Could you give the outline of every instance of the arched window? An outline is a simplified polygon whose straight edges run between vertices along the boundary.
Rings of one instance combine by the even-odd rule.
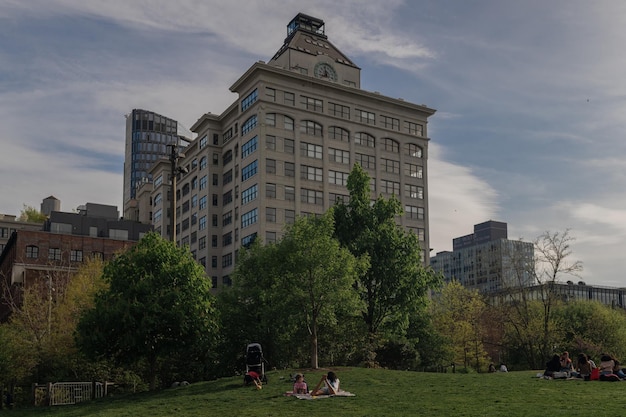
[[[349,142],[349,139],[350,135],[349,131],[340,127],[335,126],[331,126],[330,128],[329,126],[329,137],[332,139],[342,141]]]
[[[300,125],[300,129],[301,133],[306,134],[312,136],[316,136],[321,137],[322,135],[322,125],[316,122],[309,120],[303,120]]]
[[[199,169],[201,170],[206,168],[207,166],[207,157],[205,156],[201,158],[199,164]]]
[[[388,152],[399,153],[399,144],[396,140],[389,138],[383,138],[382,140],[383,150],[387,151]]]
[[[357,132],[355,135],[355,143],[362,146],[371,147],[375,147],[375,140],[373,136],[367,133],[363,132]]]
[[[242,136],[244,135],[256,127],[257,123],[257,117],[258,116],[254,115],[249,118],[242,124],[241,131]]]
[[[422,158],[423,156],[423,151],[421,147],[415,144],[409,143],[406,145],[406,149],[407,155],[408,155],[415,158]]]

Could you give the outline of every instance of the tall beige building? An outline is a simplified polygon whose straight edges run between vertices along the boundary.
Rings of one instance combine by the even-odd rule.
[[[427,165],[428,147],[427,120],[436,111],[430,108],[360,89],[360,68],[334,46],[325,34],[323,21],[300,13],[288,25],[285,42],[268,63],[260,61],[252,65],[229,89],[240,97],[221,114],[204,114],[190,129],[199,136],[184,150],[185,156],[176,163],[188,172],[177,177],[176,206],[177,242],[188,245],[196,258],[205,267],[216,288],[231,284],[230,277],[239,248],[260,237],[265,243],[279,240],[286,224],[292,223],[297,216],[323,213],[340,198],[348,200],[347,179],[354,164],[360,164],[371,176],[372,197],[397,195],[406,212],[397,222],[418,234],[424,253],[423,259],[427,264],[429,247]],[[165,160],[153,165],[150,195],[154,228],[164,236],[169,236],[172,163]]]

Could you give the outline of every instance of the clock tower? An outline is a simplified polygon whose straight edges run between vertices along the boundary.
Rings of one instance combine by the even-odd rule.
[[[360,68],[334,46],[325,34],[324,21],[320,19],[300,13],[287,25],[287,35],[283,45],[268,63],[325,81],[331,82],[353,87],[360,88]]]

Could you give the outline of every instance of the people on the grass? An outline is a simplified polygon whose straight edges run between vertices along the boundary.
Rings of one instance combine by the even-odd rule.
[[[244,385],[248,386],[253,382],[257,390],[263,389],[262,388],[262,384],[259,373],[256,372],[252,370],[250,370],[245,374],[244,379]]]
[[[561,366],[560,359],[559,355],[555,354],[554,354],[552,358],[546,364],[546,369],[544,372],[544,376],[552,377],[553,376],[555,372],[560,372]]]
[[[495,373],[496,371],[496,369],[493,363],[490,363],[489,365],[488,372],[491,373]]]
[[[572,372],[573,370],[572,360],[570,359],[568,351],[565,351],[561,354],[560,359],[560,363],[561,367],[560,371],[563,372]]]
[[[293,393],[296,394],[307,394],[308,392],[308,388],[307,384],[304,380],[304,376],[301,374],[296,374],[293,389]]]
[[[593,367],[595,369],[595,364],[592,365],[592,362],[590,361],[585,353],[579,353],[577,360],[577,367],[576,369],[578,373],[577,376],[586,380],[590,379]]]
[[[311,395],[315,396],[320,395],[333,395],[339,393],[339,379],[334,372],[330,371],[327,375],[323,375],[316,387],[311,391]]]

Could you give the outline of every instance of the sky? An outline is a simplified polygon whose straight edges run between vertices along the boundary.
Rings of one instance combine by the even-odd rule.
[[[228,89],[255,61],[269,61],[285,40],[287,23],[299,12],[323,19],[329,41],[361,67],[361,88],[437,109],[429,121],[429,211],[432,254],[452,249],[452,239],[472,233],[474,225],[489,220],[508,222],[508,238],[532,241],[542,233],[568,232],[572,238],[570,261],[579,260],[585,265],[580,277],[586,284],[626,287],[621,261],[626,243],[626,143],[623,139],[626,129],[626,3],[622,0],[537,0],[513,1],[491,0],[319,0],[315,2],[299,0],[176,0],[0,0],[0,213],[18,215],[25,205],[39,208],[42,200],[51,195],[61,200],[61,211],[71,211],[88,202],[122,206],[125,117],[134,107],[150,110],[174,119],[188,130],[205,112],[220,114],[238,98]]]

